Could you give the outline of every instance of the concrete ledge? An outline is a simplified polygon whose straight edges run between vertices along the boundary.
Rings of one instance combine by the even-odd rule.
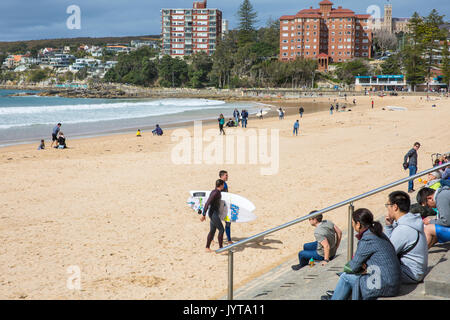
[[[335,258],[324,266],[319,263],[312,267],[307,266],[297,271],[292,271],[291,266],[298,263],[298,259],[292,259],[284,263],[258,278],[235,290],[234,295],[234,300],[320,300],[320,297],[328,290],[334,290],[339,278],[336,273],[343,271],[343,267],[346,263],[346,239],[343,238],[339,249]],[[402,285],[400,293],[397,297],[381,298],[379,300],[443,300],[450,299],[450,243],[445,244],[438,244],[429,250],[428,272],[423,283],[412,285]],[[226,295],[220,299],[227,299]]]
[[[431,248],[429,255],[438,255],[440,258],[425,278],[424,281],[426,294],[445,298],[450,299],[450,243],[443,244],[438,244]]]

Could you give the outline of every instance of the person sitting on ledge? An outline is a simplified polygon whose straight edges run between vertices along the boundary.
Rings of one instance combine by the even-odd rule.
[[[450,241],[450,187],[445,186],[436,190],[425,187],[419,190],[418,195],[423,201],[422,205],[425,205],[430,208],[437,209],[437,218],[433,219],[430,217],[426,217],[423,221],[425,225],[425,234],[427,238],[428,248],[430,248],[438,242],[443,243]]]
[[[342,236],[342,231],[330,221],[324,220],[322,214],[309,219],[310,224],[316,228],[314,235],[317,241],[304,244],[303,250],[298,253],[299,264],[290,266],[295,271],[296,271],[307,265],[311,258],[312,259],[322,261],[322,266],[329,262],[329,260],[333,259],[339,246]],[[311,214],[318,211],[312,211]]]
[[[396,296],[399,292],[401,280],[401,276],[400,263],[395,251],[394,247],[387,236],[383,232],[383,228],[381,224],[373,219],[373,214],[367,208],[361,208],[353,212],[352,217],[352,225],[354,230],[358,233],[355,238],[359,239],[356,251],[353,257],[345,266],[334,291],[327,291],[327,294],[322,296],[320,300],[346,300],[350,298],[353,300],[365,300],[376,299],[379,297]]]
[[[426,237],[424,231],[424,225],[420,215],[408,212],[410,208],[410,197],[406,192],[400,191],[395,191],[390,193],[386,204],[387,212],[385,219],[386,226],[384,232],[388,236],[396,251],[398,258],[400,259],[402,283],[418,283],[422,281],[426,274],[428,263],[428,249]]]

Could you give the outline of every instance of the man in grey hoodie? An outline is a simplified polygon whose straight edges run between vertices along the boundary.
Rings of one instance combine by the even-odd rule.
[[[395,191],[388,195],[388,200],[385,205],[387,208],[387,214],[385,218],[386,226],[384,233],[388,236],[396,251],[397,255],[400,259],[402,283],[417,283],[422,281],[426,274],[428,262],[428,249],[426,236],[424,232],[424,226],[420,215],[413,214],[409,212],[410,204],[410,198],[408,194],[402,191]]]
[[[425,225],[425,232],[427,239],[429,249],[438,242],[442,243],[450,241],[450,187],[444,186],[436,190],[424,187],[418,193],[418,197],[424,200],[421,204],[431,208],[437,209],[437,218],[435,219],[428,217],[423,220]]]

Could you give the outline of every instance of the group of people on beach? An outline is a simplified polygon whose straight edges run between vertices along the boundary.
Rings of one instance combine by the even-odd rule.
[[[354,211],[352,215],[352,226],[357,235],[358,243],[356,252],[339,275],[339,280],[335,290],[326,292],[321,298],[322,300],[373,299],[398,295],[401,284],[415,284],[423,281],[427,273],[428,263],[428,250],[437,243],[450,242],[450,166],[442,170],[436,170],[428,175],[429,182],[419,190],[416,197],[417,203],[412,204],[409,194],[403,191],[395,191],[390,193],[385,204],[387,212],[384,218],[384,227],[379,221],[375,221],[372,212],[366,208],[361,208]],[[304,244],[303,250],[298,253],[299,263],[292,266],[292,270],[299,270],[315,260],[325,265],[334,258],[342,237],[342,231],[330,221],[324,220],[321,214],[313,216],[316,211],[309,212],[313,217],[309,219],[310,224],[315,227],[315,242]],[[415,152],[408,152],[404,159],[411,157],[411,166],[416,166],[418,161],[414,157],[420,144],[415,143]],[[450,161],[450,154],[436,159],[435,166],[445,163]],[[373,285],[374,278],[377,285]]]
[[[343,272],[339,273],[339,281],[333,291],[328,291],[320,299],[325,300],[348,300],[373,299],[398,295],[401,284],[416,284],[423,281],[427,273],[428,267],[428,249],[438,242],[442,243],[450,241],[450,187],[443,187],[437,190],[424,187],[419,192],[417,197],[420,206],[425,206],[434,210],[435,218],[425,217],[414,212],[409,195],[403,191],[395,191],[390,193],[385,204],[387,212],[384,218],[384,227],[379,221],[375,221],[372,212],[366,208],[361,208],[354,211],[352,215],[352,226],[359,241],[354,256],[344,267]],[[334,258],[342,238],[342,231],[330,221],[326,220],[319,214],[309,219],[310,224],[315,227],[315,242],[304,244],[303,250],[298,253],[299,264],[291,266],[293,270],[299,270],[314,260],[319,261],[324,265]]]
[[[59,123],[53,128],[52,133],[52,142],[50,147],[53,147],[53,144],[55,144],[55,148],[59,149],[63,149],[67,148],[66,141],[64,134],[60,129],[62,124],[60,123]],[[38,150],[44,150],[45,148],[45,141],[46,140],[42,139],[38,147]]]
[[[160,124],[156,124],[156,126],[154,130],[152,130],[152,134],[154,135],[161,136],[163,135],[163,131],[159,125]],[[142,137],[141,129],[137,129],[136,136],[137,137]]]
[[[239,124],[241,124],[242,128],[246,128],[247,126],[249,115],[248,110],[244,109],[239,112],[238,109],[234,109],[233,114],[233,118],[230,118],[226,124],[225,123],[225,119],[223,114],[220,114],[218,119],[219,127],[219,132],[220,136],[221,134],[225,135],[224,126],[231,127],[239,127]]]

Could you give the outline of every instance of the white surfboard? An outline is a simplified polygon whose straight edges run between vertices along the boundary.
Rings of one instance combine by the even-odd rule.
[[[392,106],[388,106],[385,108],[391,111],[407,111],[408,109],[406,107]]]
[[[222,219],[228,216],[231,222],[247,222],[252,221],[256,219],[256,215],[252,211],[256,208],[252,202],[245,198],[239,195],[231,193],[225,192],[221,193],[222,198],[221,205],[223,206],[221,209],[221,217]],[[210,194],[210,191],[190,191],[190,196],[187,201],[188,204],[194,211],[203,210],[205,204]]]
[[[254,204],[251,201],[244,197],[240,195],[232,193],[226,192],[222,192],[222,199],[224,199],[224,195],[229,194],[231,198],[233,203],[235,203],[241,207],[249,211],[254,211],[256,208]],[[205,204],[207,200],[211,191],[199,190],[191,190],[189,192],[192,197],[206,197],[205,202]]]

